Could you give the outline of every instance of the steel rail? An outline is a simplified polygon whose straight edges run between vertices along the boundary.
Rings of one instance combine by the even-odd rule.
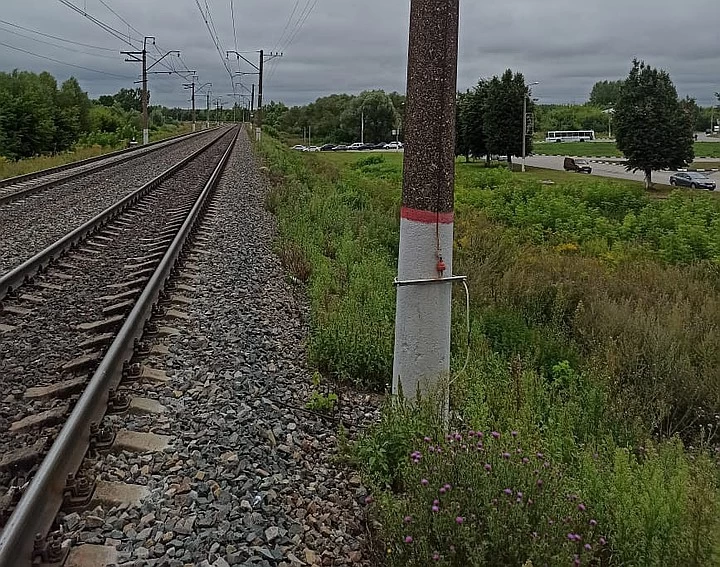
[[[33,548],[37,533],[46,536],[62,504],[66,476],[78,470],[89,446],[90,432],[90,423],[100,421],[107,405],[109,390],[117,386],[122,376],[123,365],[133,357],[134,341],[142,336],[144,325],[152,318],[153,311],[166,282],[171,276],[184,245],[208,203],[208,198],[214,189],[234,147],[240,131],[236,131],[231,142],[158,266],[107,352],[21,499],[0,536],[0,564],[4,567],[31,567],[33,560]]]
[[[171,176],[178,170],[220,141],[225,135],[221,134],[206,145],[196,151],[171,167],[141,187],[114,204],[21,264],[0,277],[0,300],[23,284],[38,272],[50,265],[52,261],[102,227],[128,207],[132,205]]]
[[[6,195],[0,195],[0,205],[6,204],[78,178],[101,170],[106,167],[122,164],[135,158],[150,154],[163,148],[171,146],[191,137],[197,136],[207,131],[201,131],[155,142],[146,146],[140,146],[140,150],[145,147],[146,151],[142,152],[137,148],[125,149],[84,160],[10,178],[0,181],[0,188],[23,182],[77,167],[79,167],[120,155],[128,154],[110,164],[101,163],[86,169],[72,173],[57,179],[53,179]]]

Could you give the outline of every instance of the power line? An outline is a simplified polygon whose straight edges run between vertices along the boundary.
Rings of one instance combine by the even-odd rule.
[[[74,41],[28,28],[0,19],[0,23],[20,29],[32,33],[67,43],[89,48],[117,53],[116,49],[97,46]]]
[[[236,29],[234,13],[234,0],[230,0],[231,15],[232,21],[233,30],[234,42],[235,50],[238,51],[238,47]]]
[[[85,18],[99,26],[99,27],[125,43],[136,49],[138,47],[130,40],[134,39],[139,42],[141,39],[132,38],[129,33],[126,39],[124,34],[93,16],[67,0],[57,0]]]
[[[319,0],[314,0],[313,4],[312,4],[292,36],[290,38],[283,49],[287,49],[294,41],[299,34],[309,17],[318,3]]]
[[[277,51],[290,25],[299,5],[300,0],[296,0],[294,6],[288,19],[282,31],[280,36],[273,49],[273,51]]]
[[[14,31],[13,30],[3,29],[2,31],[16,35],[30,40],[57,48],[63,49],[71,52],[78,53],[90,56],[114,60],[116,60],[116,58],[112,56],[100,54],[93,53],[79,50],[68,47],[55,43],[50,42],[35,38],[31,36]]]
[[[228,65],[226,58],[223,53],[220,41],[216,33],[213,32],[214,24],[212,27],[209,20],[210,14],[210,10],[206,0],[205,4],[207,9],[207,14],[204,12],[199,0],[194,0],[200,12],[207,29],[219,55],[223,66],[227,72],[229,76],[232,85],[232,72]]]
[[[103,0],[99,0],[102,5],[104,6],[112,13],[132,30],[140,36],[142,37],[145,35],[130,24],[130,23],[116,12]]]
[[[0,45],[23,53],[60,64],[93,72],[125,80],[129,80],[128,76],[123,76],[108,72],[66,62],[36,53],[1,42]]]

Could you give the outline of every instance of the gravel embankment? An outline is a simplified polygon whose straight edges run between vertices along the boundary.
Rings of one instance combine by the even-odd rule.
[[[124,415],[105,418],[119,428],[173,436],[173,446],[161,453],[115,453],[85,465],[100,479],[146,485],[151,495],[139,508],[97,508],[64,522],[78,541],[117,546],[120,565],[217,566],[371,565],[366,546],[365,510],[367,493],[358,475],[341,464],[337,457],[337,424],[304,410],[312,389],[311,373],[304,364],[308,314],[299,289],[288,283],[280,263],[272,251],[274,220],[264,209],[265,183],[243,132],[216,196],[216,211],[203,224],[207,237],[203,252],[194,247],[186,272],[197,273],[192,292],[178,292],[192,298],[192,304],[181,307],[191,318],[163,322],[181,331],[178,335],[154,340],[169,345],[169,355],[140,358],[144,364],[166,370],[171,380],[165,384],[131,381],[123,387],[130,395],[154,398],[168,409],[162,416]],[[369,395],[342,392],[342,420],[350,425],[350,435],[377,417],[378,401]]]
[[[212,131],[135,159],[60,185],[22,200],[0,206],[0,275],[10,270],[57,240],[158,175],[214,138],[222,132]]]

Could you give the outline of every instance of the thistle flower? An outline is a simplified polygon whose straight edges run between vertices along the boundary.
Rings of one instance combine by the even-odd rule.
[[[495,431],[494,431],[490,434],[494,437],[492,438],[498,439],[500,437],[500,433]]]
[[[589,522],[590,526],[595,527],[597,525],[597,521],[595,519],[591,519]]]
[[[431,511],[436,513],[439,512],[439,507],[436,505],[434,505],[431,507]]]
[[[590,551],[592,550],[592,546],[588,543],[587,542],[584,546],[584,548],[586,551]]]
[[[458,525],[462,525],[464,521],[464,518],[459,516],[455,518],[455,520]]]
[[[440,555],[436,552],[434,552],[432,558],[435,561],[439,561],[440,559]]]
[[[541,460],[545,458],[544,457],[543,453],[538,452],[537,454],[536,452],[536,457]]]
[[[603,546],[607,543],[604,537],[600,537],[599,540],[600,545]]]
[[[578,510],[582,512],[585,512],[586,510],[586,506],[582,503],[581,502],[578,506]]]
[[[511,434],[514,438],[518,436],[518,432],[516,431],[512,431]]]
[[[503,492],[507,495],[511,496],[513,493],[512,489],[508,488],[504,489]]]
[[[487,472],[491,472],[492,470],[492,466],[488,463],[487,462],[484,466],[484,468]]]
[[[405,516],[404,521],[404,523],[411,523],[412,519],[411,516]]]
[[[510,459],[510,454],[506,452],[505,452],[503,453],[502,454],[502,458],[506,460]]]
[[[427,479],[423,478],[421,481],[421,485],[426,487],[427,486],[429,485],[429,481]]]
[[[445,487],[441,487],[439,490],[440,494],[444,494],[443,495],[447,492],[447,489]]]
[[[413,538],[411,536],[407,535],[406,537],[405,535],[404,542],[408,544],[409,544],[413,542]]]
[[[522,462],[523,465],[525,465],[529,463],[529,459],[527,457],[523,457]]]
[[[450,484],[445,484],[444,487],[447,491],[451,490],[451,488],[452,488]]]
[[[431,443],[432,441],[432,439],[430,437],[426,436],[424,438],[424,442],[427,443]]]

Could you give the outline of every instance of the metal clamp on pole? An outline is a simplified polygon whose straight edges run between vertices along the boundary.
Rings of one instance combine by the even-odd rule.
[[[450,277],[436,278],[423,279],[405,280],[399,280],[395,279],[393,283],[394,286],[399,287],[417,285],[433,284],[450,282],[463,281],[467,281],[467,276],[448,276]]]

